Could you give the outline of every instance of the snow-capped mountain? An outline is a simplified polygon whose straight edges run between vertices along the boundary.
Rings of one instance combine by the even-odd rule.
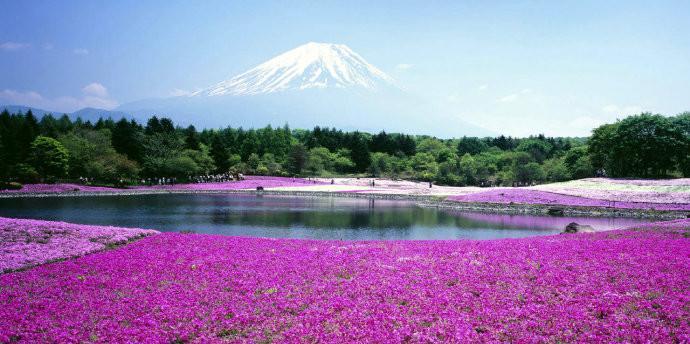
[[[395,84],[393,79],[377,68],[366,61],[359,55],[343,44],[318,43],[310,42],[279,55],[253,68],[246,72],[197,92],[193,96],[205,95],[210,96],[230,95],[237,96],[267,94],[289,90],[295,90],[333,88],[361,88],[371,90],[376,90],[384,86],[389,87]]]
[[[170,117],[180,125],[193,124],[199,128],[238,127],[263,127],[267,125],[281,126],[287,123],[293,128],[311,128],[317,125],[349,130],[401,132],[416,134],[427,134],[449,137],[467,135],[488,135],[488,131],[446,114],[400,88],[393,78],[369,63],[347,46],[340,44],[318,43],[307,43],[277,56],[245,72],[187,96],[143,100],[122,105],[117,110],[134,114],[137,118],[144,119],[154,115]]]

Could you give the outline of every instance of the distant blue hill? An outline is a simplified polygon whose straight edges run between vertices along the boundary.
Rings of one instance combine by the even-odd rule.
[[[90,121],[94,124],[100,118],[107,118],[109,117],[116,121],[122,118],[130,119],[135,118],[128,113],[121,111],[115,111],[92,108],[85,108],[71,113],[67,113],[56,111],[52,111],[31,107],[19,105],[0,105],[0,111],[6,110],[11,113],[25,113],[31,110],[35,116],[39,119],[46,115],[50,114],[57,118],[61,117],[63,114],[67,114],[73,121],[80,117],[84,121]]]

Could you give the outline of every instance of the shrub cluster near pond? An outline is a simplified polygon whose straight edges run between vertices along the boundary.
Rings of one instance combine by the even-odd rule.
[[[123,247],[0,277],[0,341],[42,342],[55,341],[147,342],[152,343],[242,341],[262,342],[403,342],[496,341],[519,342],[686,342],[690,340],[690,297],[689,220],[678,220],[630,230],[510,240],[476,241],[379,241],[357,242],[246,238],[207,235],[164,233],[139,240]]]

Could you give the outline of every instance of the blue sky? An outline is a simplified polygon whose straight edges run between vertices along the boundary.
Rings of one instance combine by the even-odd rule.
[[[0,103],[15,103],[68,112],[86,106],[109,108],[144,98],[164,97],[208,86],[252,67],[280,53],[310,41],[346,44],[373,64],[398,80],[407,90],[433,102],[455,116],[499,132],[516,135],[542,132],[555,135],[586,135],[592,127],[630,113],[645,111],[674,114],[690,109],[690,2],[508,1],[503,2],[483,1],[308,2],[212,1],[0,1]]]

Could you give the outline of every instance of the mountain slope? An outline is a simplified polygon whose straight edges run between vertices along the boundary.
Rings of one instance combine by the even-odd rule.
[[[369,63],[345,45],[310,42],[275,57],[237,76],[214,85],[204,90],[194,93],[193,96],[248,95],[268,94],[288,90],[301,90],[315,88],[346,88],[357,87],[371,90],[375,90],[383,86],[394,86],[393,79]]]
[[[443,113],[430,104],[402,90],[390,76],[368,62],[345,45],[312,42],[300,46],[277,56],[245,72],[187,96],[143,100],[122,105],[117,110],[133,114],[139,118],[155,115],[170,117],[181,125],[193,124],[201,128],[215,128],[228,126],[261,127],[268,125],[281,126],[287,123],[294,128],[310,128],[317,125],[372,132],[384,131],[435,135],[443,137],[474,136],[487,136],[493,133]]]

